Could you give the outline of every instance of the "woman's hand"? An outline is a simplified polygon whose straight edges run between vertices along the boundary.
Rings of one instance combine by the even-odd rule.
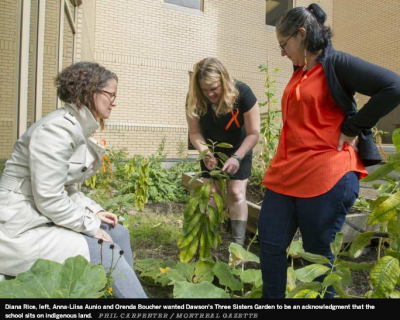
[[[98,239],[100,239],[106,242],[113,242],[113,241],[110,235],[105,231],[100,228],[97,232],[93,237],[93,238]]]
[[[215,158],[211,152],[209,152],[203,159],[203,161],[207,169],[211,171],[212,169],[213,171],[215,167],[218,163],[217,159]]]
[[[225,163],[222,169],[222,171],[228,174],[233,175],[239,170],[240,165],[239,161],[235,158],[231,157]]]
[[[97,213],[96,216],[97,217],[101,220],[102,223],[105,223],[111,225],[115,227],[117,224],[118,219],[117,216],[111,213],[103,211],[101,211]]]
[[[356,152],[358,152],[358,143],[359,139],[358,136],[352,137],[347,136],[342,133],[340,133],[339,140],[338,144],[337,151],[341,151],[343,147],[344,142],[345,143],[349,146],[355,149]]]

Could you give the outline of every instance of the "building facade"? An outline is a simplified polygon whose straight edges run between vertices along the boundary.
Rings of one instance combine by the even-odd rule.
[[[119,78],[117,106],[109,119],[105,130],[97,132],[95,138],[107,140],[107,146],[126,149],[130,154],[141,154],[147,156],[155,152],[164,137],[168,158],[177,157],[179,147],[188,148],[188,130],[185,117],[185,101],[188,90],[190,75],[196,62],[206,57],[213,56],[221,60],[235,79],[245,82],[251,87],[260,102],[266,101],[264,91],[265,75],[259,71],[259,64],[267,64],[270,70],[280,69],[279,73],[273,75],[279,98],[293,70],[289,59],[282,57],[276,38],[274,25],[278,17],[289,8],[309,5],[310,1],[298,0],[119,0],[3,0],[0,4],[0,26],[4,32],[0,34],[0,75],[3,86],[0,92],[0,158],[7,158],[12,150],[13,143],[31,124],[62,105],[57,99],[53,80],[57,73],[68,64],[78,61],[96,61],[115,72]],[[314,2],[319,3],[328,15],[327,22],[334,30],[334,44],[338,49],[351,53],[400,73],[399,47],[395,39],[400,28],[394,17],[400,13],[400,2],[396,0],[386,0],[378,5],[372,0],[320,0]],[[372,28],[379,22],[378,32]],[[386,126],[392,128],[392,118]]]

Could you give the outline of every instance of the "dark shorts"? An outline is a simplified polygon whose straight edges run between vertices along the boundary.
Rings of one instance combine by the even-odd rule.
[[[240,167],[236,174],[230,176],[231,181],[232,180],[244,180],[248,179],[251,175],[252,159],[252,152],[249,152],[242,160],[240,166]],[[205,178],[210,178],[209,170],[206,167],[203,160],[200,161],[201,169],[203,171],[208,171],[203,173],[202,172],[202,177]],[[221,167],[221,162],[219,162],[219,166]]]

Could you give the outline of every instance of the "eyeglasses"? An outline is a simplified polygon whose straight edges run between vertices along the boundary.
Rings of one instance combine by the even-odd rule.
[[[110,103],[114,103],[117,97],[117,94],[116,93],[112,93],[102,89],[99,91],[102,93],[106,93],[110,101]]]
[[[279,44],[281,51],[284,51],[282,52],[286,53],[286,48],[287,44],[291,37],[293,37],[296,33],[297,35],[297,30],[296,32],[289,36],[283,44]]]

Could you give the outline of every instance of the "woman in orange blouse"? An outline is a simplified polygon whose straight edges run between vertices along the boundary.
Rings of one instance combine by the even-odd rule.
[[[300,228],[305,251],[333,259],[330,244],[342,227],[347,213],[358,196],[359,180],[367,175],[364,165],[376,164],[380,160],[371,138],[370,130],[382,116],[388,113],[400,103],[400,77],[392,72],[341,52],[335,51],[331,44],[331,29],[324,26],[326,15],[318,5],[312,4],[308,8],[297,7],[287,12],[278,23],[276,29],[282,55],[289,57],[296,69],[283,93],[282,106],[283,126],[277,153],[265,175],[263,182],[266,191],[259,219],[259,234],[261,249],[261,265],[263,277],[263,298],[284,298],[285,294],[287,274],[286,250],[290,244],[297,229]],[[356,104],[353,96],[356,91],[372,97],[360,112],[356,113]],[[334,290],[331,286],[326,293],[325,298],[334,297]]]

